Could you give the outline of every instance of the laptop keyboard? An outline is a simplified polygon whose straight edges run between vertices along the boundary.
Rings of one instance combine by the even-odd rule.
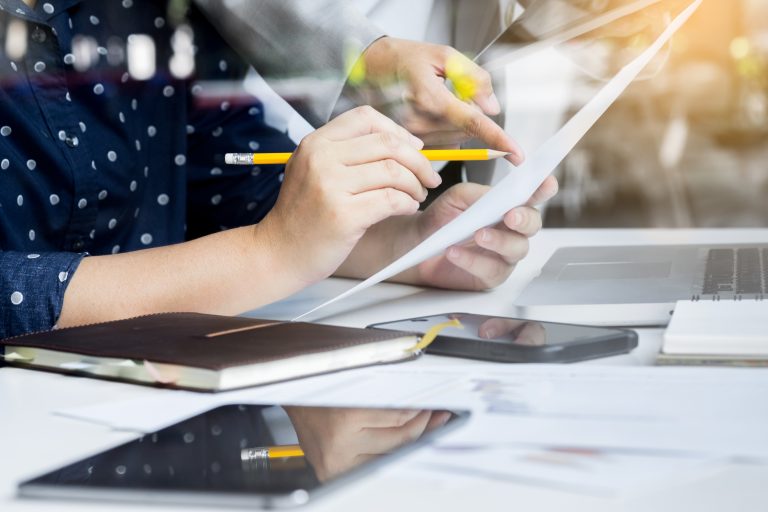
[[[740,248],[736,249],[722,248],[708,250],[702,294],[707,295],[718,295],[723,294],[731,296],[746,295],[764,295],[768,287],[768,277],[765,272],[768,267],[768,248]]]

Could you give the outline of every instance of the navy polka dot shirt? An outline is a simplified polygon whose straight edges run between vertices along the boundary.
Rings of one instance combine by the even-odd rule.
[[[176,243],[220,230],[258,222],[274,204],[282,179],[282,168],[235,168],[223,166],[223,153],[234,151],[291,151],[295,147],[286,135],[264,124],[263,107],[251,97],[241,93],[223,95],[211,80],[237,77],[244,67],[196,12],[181,21],[170,18],[166,2],[146,0],[40,0],[32,9],[19,0],[0,0],[0,338],[51,328],[57,322],[67,284],[84,256],[116,253]],[[191,69],[178,64],[184,50],[178,43],[190,35],[199,50]]]

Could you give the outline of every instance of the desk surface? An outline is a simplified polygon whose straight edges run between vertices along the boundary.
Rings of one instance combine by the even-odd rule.
[[[508,482],[498,482],[473,478],[452,478],[449,483],[439,476],[411,470],[406,460],[394,464],[354,485],[324,499],[303,510],[390,510],[395,509],[486,510],[519,509],[586,511],[631,510],[685,510],[710,511],[732,509],[741,511],[764,510],[768,499],[768,466],[723,466],[720,471],[666,488],[620,499],[591,497]],[[104,510],[105,504],[72,503],[15,499],[15,486],[18,481],[132,438],[134,434],[114,431],[105,427],[52,415],[52,410],[152,395],[154,389],[2,367],[0,371],[0,441],[3,445],[0,460],[0,510]],[[507,283],[491,292],[479,293],[437,291],[402,285],[382,284],[364,292],[349,303],[335,304],[319,321],[341,325],[360,326],[398,318],[457,311],[504,315],[512,311],[515,298],[557,247],[569,245],[614,245],[656,243],[768,243],[768,230],[548,230],[532,240],[531,253]],[[251,313],[255,316],[286,318],[303,311],[349,286],[348,280],[330,279],[312,287],[287,300]],[[640,346],[632,354],[586,363],[601,365],[645,365],[651,363],[660,345],[661,329],[639,330]],[[413,364],[440,365],[449,359],[427,356]],[[144,510],[148,507],[110,505],[110,509]],[[170,507],[156,507],[161,510],[175,510]]]

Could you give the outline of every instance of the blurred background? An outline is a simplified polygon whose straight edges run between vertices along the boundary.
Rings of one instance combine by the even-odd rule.
[[[546,225],[552,227],[766,227],[768,223],[768,6],[767,0],[707,0],[642,79],[633,84],[574,150],[558,170],[562,191],[546,208]],[[507,71],[507,129],[522,141],[528,151],[533,150],[596,92],[606,79],[591,69],[587,58],[612,44],[607,40],[590,45],[566,44],[511,65]]]

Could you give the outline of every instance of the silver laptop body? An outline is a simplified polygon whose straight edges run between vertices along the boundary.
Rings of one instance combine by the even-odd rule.
[[[539,276],[529,284],[515,302],[518,306],[517,316],[533,319],[598,325],[627,326],[667,325],[677,300],[720,300],[735,299],[748,300],[763,299],[767,292],[768,245],[657,245],[659,246],[571,247],[559,249],[546,263]]]

